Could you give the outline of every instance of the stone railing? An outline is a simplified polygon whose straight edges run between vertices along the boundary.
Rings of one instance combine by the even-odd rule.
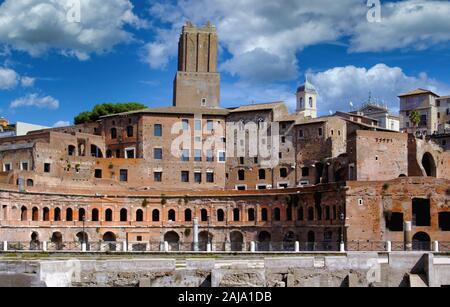
[[[189,242],[106,242],[105,241],[81,243],[82,242],[40,242],[36,241],[28,242],[12,242],[2,241],[0,244],[0,252],[76,252],[106,253],[115,252],[156,253],[166,252],[165,253],[175,252],[186,253],[205,253],[226,252],[233,253],[237,252],[258,253],[291,253],[324,252],[348,252],[357,251],[390,252],[405,251],[405,242],[357,241],[346,242],[345,244],[334,242],[213,242],[200,242],[196,244]],[[450,242],[436,242],[413,242],[412,251],[450,252]]]

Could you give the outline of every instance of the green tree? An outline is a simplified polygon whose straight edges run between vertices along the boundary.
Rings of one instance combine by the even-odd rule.
[[[104,116],[128,112],[141,110],[147,108],[145,105],[138,103],[122,103],[120,104],[106,103],[104,104],[96,105],[92,111],[81,112],[80,114],[76,116],[74,120],[75,124],[81,124],[85,123],[94,122],[98,120],[103,116]]]
[[[413,110],[410,114],[409,118],[414,127],[418,127],[419,124],[421,120],[420,114],[418,110]]]

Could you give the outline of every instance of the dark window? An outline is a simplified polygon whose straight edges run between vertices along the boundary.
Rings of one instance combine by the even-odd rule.
[[[206,175],[206,179],[207,183],[214,183],[214,173],[212,172],[207,172]]]
[[[288,206],[286,209],[286,217],[287,221],[291,221],[293,220],[292,211],[292,206]]]
[[[66,221],[73,221],[73,210],[70,208],[69,207],[66,211]]]
[[[303,207],[300,207],[297,211],[297,220],[299,221],[303,221],[304,219],[304,211]]]
[[[154,151],[154,159],[157,160],[162,160],[163,156],[163,152],[162,148],[155,148]]]
[[[78,221],[82,222],[86,220],[86,213],[85,209],[81,208],[80,210],[79,208],[78,217]]]
[[[245,162],[244,157],[240,157],[239,160],[239,162],[242,166]]]
[[[57,222],[61,221],[61,210],[60,208],[56,208],[54,211],[54,221]]]
[[[201,212],[201,221],[203,222],[207,222],[208,220],[208,211],[206,209],[202,209]]]
[[[438,216],[439,216],[439,227],[441,231],[450,231],[450,212],[440,212]]]
[[[314,209],[311,207],[309,207],[308,210],[308,221],[314,221]]]
[[[45,163],[44,166],[44,172],[46,173],[50,173],[51,169],[51,164],[49,163]]]
[[[243,170],[239,170],[238,173],[238,180],[243,181],[245,180],[245,171]]]
[[[309,168],[307,167],[303,167],[302,170],[302,177],[309,177]]]
[[[284,136],[282,137],[281,138],[281,143],[284,144],[286,143],[286,137]]]
[[[43,221],[49,221],[50,219],[49,215],[50,211],[49,208],[44,208],[43,211]]]
[[[111,136],[111,139],[117,139],[117,130],[116,128],[112,128],[110,132]]]
[[[239,222],[240,220],[240,210],[237,208],[236,207],[233,211],[233,221],[235,222]]]
[[[266,171],[262,169],[260,169],[259,172],[259,179],[261,180],[265,180],[266,178]]]
[[[281,168],[280,171],[280,177],[285,178],[288,176],[288,172],[286,168]]]
[[[32,221],[38,221],[39,219],[39,211],[37,207],[34,207],[32,210]]]
[[[154,181],[157,182],[162,182],[162,178],[163,174],[162,172],[154,172]]]
[[[268,221],[268,210],[265,208],[264,207],[261,211],[261,220],[264,221]]]
[[[134,135],[134,130],[133,126],[128,126],[127,129],[127,137],[133,137]]]
[[[111,209],[107,209],[105,212],[105,221],[108,222],[112,222],[113,218],[113,213]]]
[[[413,199],[412,205],[413,215],[413,225],[416,226],[431,226],[430,204],[430,200],[428,199],[419,199],[415,198],[417,199]]]
[[[274,211],[274,220],[276,221],[280,221],[281,219],[281,210],[279,208],[275,208]]]
[[[76,151],[76,147],[72,145],[68,146],[68,155],[70,156],[74,156]]]
[[[176,214],[175,210],[171,209],[170,211],[169,209],[168,216],[168,220],[173,222],[176,221]]]
[[[152,216],[152,221],[155,222],[159,222],[160,220],[160,215],[159,210],[155,209],[154,211],[153,209]]]
[[[221,209],[220,208],[217,212],[217,218],[218,222],[224,222],[225,220],[225,215],[223,210]]]
[[[182,171],[181,174],[181,182],[186,183],[190,182],[189,181],[189,172],[187,171]]]
[[[325,211],[325,220],[331,220],[331,208],[328,206],[326,206]]]
[[[319,136],[322,136],[323,134],[323,129],[321,128],[319,128]]]
[[[191,222],[192,220],[192,211],[190,209],[186,209],[185,212],[185,221],[187,222]]]
[[[403,213],[399,213],[395,212],[393,213],[389,213],[387,217],[386,215],[386,225],[389,230],[390,231],[401,232],[403,231],[404,217]]]
[[[258,164],[259,162],[259,161],[258,157],[254,157],[254,164]]]
[[[195,171],[194,176],[195,183],[200,184],[202,183],[202,173],[198,172],[196,172]]]
[[[100,169],[95,169],[95,178],[100,179],[102,178],[102,170]]]
[[[302,138],[304,137],[304,134],[303,130],[299,130],[299,137]]]
[[[128,180],[128,170],[120,170],[120,181],[123,182],[127,182]]]
[[[255,213],[255,209],[251,208],[249,209],[248,210],[248,220],[251,221],[255,221],[256,219]]]
[[[157,137],[162,137],[162,125],[160,124],[155,124],[154,129],[154,136]]]
[[[91,220],[95,222],[98,222],[99,220],[99,210],[97,209],[93,209],[92,211],[92,215]]]
[[[120,221],[123,222],[127,222],[128,220],[128,211],[125,209],[121,209],[120,212]]]
[[[135,157],[135,150],[133,149],[128,149],[130,150],[126,150],[126,155],[127,159],[134,159]]]

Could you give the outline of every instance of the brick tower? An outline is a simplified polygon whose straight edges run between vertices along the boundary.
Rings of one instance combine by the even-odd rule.
[[[216,28],[209,23],[202,28],[198,28],[188,21],[183,28],[179,42],[178,69],[174,83],[174,92],[173,105],[179,107],[198,107],[215,108],[220,106],[220,75],[217,71],[217,37]]]

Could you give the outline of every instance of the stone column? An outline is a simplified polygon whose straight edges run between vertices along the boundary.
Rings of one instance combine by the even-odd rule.
[[[256,251],[256,244],[253,240],[250,244],[250,249],[251,253],[255,253]]]
[[[199,229],[198,218],[194,218],[193,221],[193,250],[196,252],[200,251],[199,250]]]
[[[301,242],[297,241],[295,243],[295,252],[298,253],[300,252],[300,243]]]
[[[439,243],[438,241],[434,241],[433,244],[433,251],[437,253],[439,252]]]
[[[410,221],[406,221],[404,227],[404,243],[405,251],[412,251],[413,248],[412,243],[412,222]]]
[[[47,241],[44,241],[43,244],[43,252],[47,252]]]

